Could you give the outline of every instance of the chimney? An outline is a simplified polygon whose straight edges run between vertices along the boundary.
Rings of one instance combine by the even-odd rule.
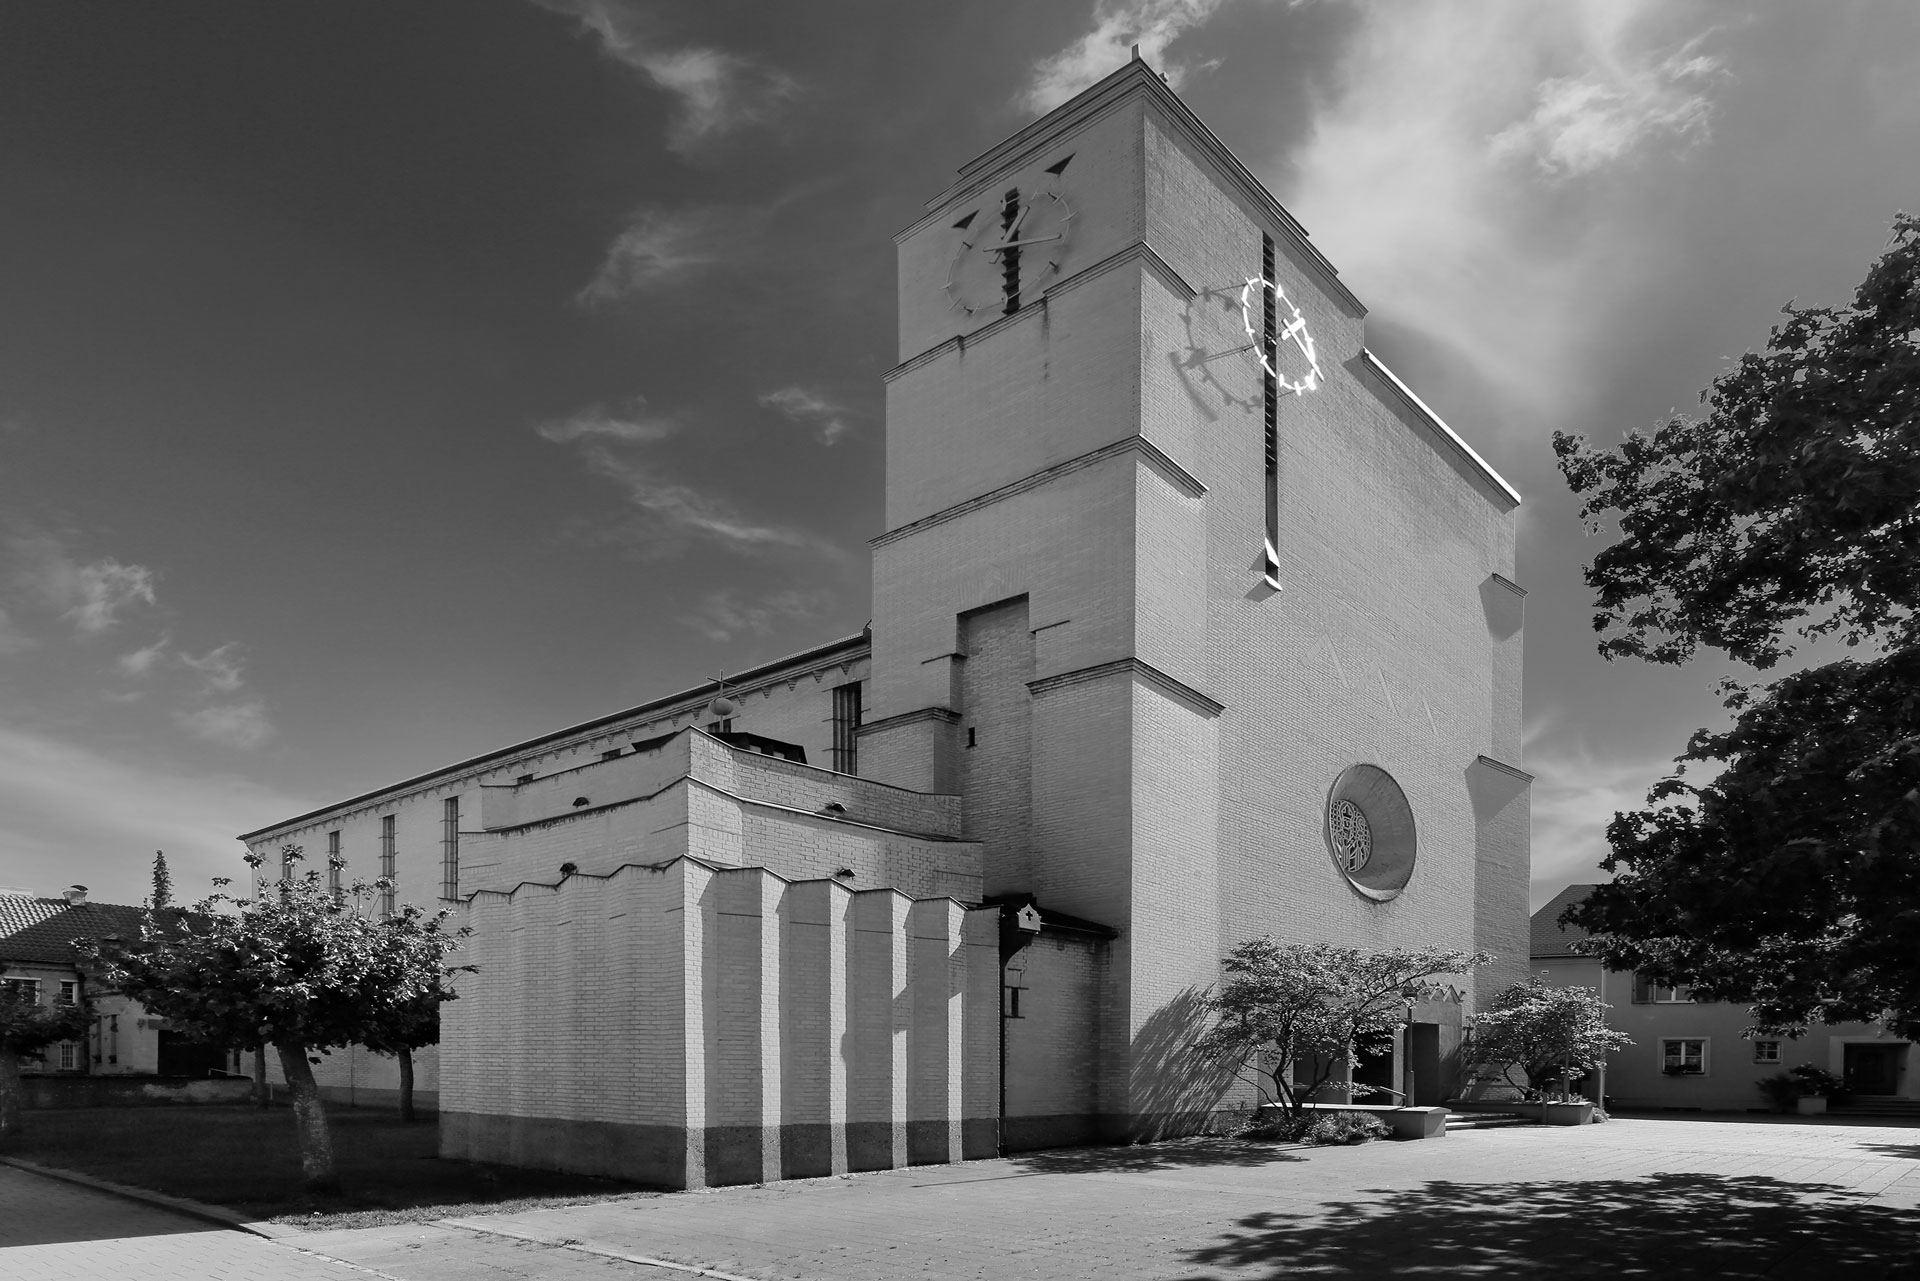
[[[71,905],[79,905],[87,902],[87,886],[75,884],[62,892],[62,897]]]

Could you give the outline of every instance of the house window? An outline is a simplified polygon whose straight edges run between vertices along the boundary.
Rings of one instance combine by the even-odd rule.
[[[283,847],[280,862],[280,878],[282,882],[291,881],[293,873],[293,861],[290,850]]]
[[[447,797],[443,803],[442,842],[442,899],[453,900],[459,898],[459,797]]]
[[[1705,1075],[1707,1070],[1707,1038],[1662,1038],[1661,1043],[1662,1072],[1668,1075]]]
[[[396,893],[396,815],[389,814],[382,817],[380,823],[380,837],[379,874],[385,883],[380,893],[380,912],[383,917],[390,917],[394,912]]]
[[[58,1044],[58,1069],[64,1071],[74,1071],[78,1066],[78,1047],[74,1041],[63,1041]]]
[[[857,681],[832,688],[832,770],[849,775],[857,774],[857,736],[861,720],[862,682]]]
[[[1758,1063],[1766,1063],[1773,1064],[1780,1062],[1779,1040],[1757,1040],[1753,1042],[1754,1049],[1753,1062]]]
[[[328,888],[336,898],[342,895],[342,874],[341,831],[333,830],[327,833]]]
[[[28,978],[7,978],[1,985],[9,996],[29,1004],[38,1004],[40,980]]]
[[[1690,989],[1684,985],[1660,985],[1647,975],[1636,973],[1634,977],[1633,1003],[1689,1003],[1693,1000]]]
[[[71,1006],[77,1004],[79,984],[77,980],[60,980],[57,997],[55,1004],[63,1006]]]
[[[713,734],[733,733],[733,718],[729,717],[711,722],[706,727],[707,732]]]

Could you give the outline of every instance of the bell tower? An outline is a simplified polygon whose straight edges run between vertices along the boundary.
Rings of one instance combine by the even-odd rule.
[[[1016,894],[1118,931],[1105,964],[1089,1137],[1158,1133],[1211,1106],[1169,1055],[1225,950],[1253,934],[1378,946],[1476,939],[1477,880],[1488,861],[1475,822],[1495,825],[1500,927],[1518,941],[1526,925],[1524,833],[1515,851],[1511,807],[1481,822],[1463,775],[1476,756],[1512,755],[1517,737],[1517,675],[1495,662],[1481,583],[1511,573],[1513,492],[1364,350],[1363,309],[1299,225],[1139,59],[970,162],[898,241],[900,362],[887,376],[886,530],[874,540],[873,684],[859,751],[863,774],[908,788],[962,795],[967,837],[983,842],[986,894]],[[1423,847],[1446,846],[1383,892],[1344,876],[1326,845],[1329,787],[1358,763],[1376,767],[1403,785]]]

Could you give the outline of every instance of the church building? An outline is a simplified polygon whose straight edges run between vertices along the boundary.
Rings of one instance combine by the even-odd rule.
[[[1147,65],[1138,59],[973,160],[897,239],[899,361],[887,374],[886,528],[873,539],[873,624],[861,634],[410,779],[243,836],[269,862],[284,843],[345,858],[349,876],[393,876],[399,901],[460,904],[472,965],[418,1074],[446,1156],[561,1168],[691,1188],[1190,1132],[1247,1089],[1206,1072],[1188,1051],[1222,956],[1246,939],[1487,950],[1497,962],[1416,993],[1392,1056],[1355,1070],[1434,1104],[1458,1091],[1462,1020],[1528,969],[1529,776],[1520,769],[1522,590],[1513,580],[1517,493],[1365,346],[1364,308],[1296,222]],[[391,1098],[393,1061],[343,1050],[316,1070],[330,1096]]]

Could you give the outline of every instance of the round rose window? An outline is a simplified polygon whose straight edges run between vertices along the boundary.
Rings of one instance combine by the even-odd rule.
[[[1330,791],[1326,813],[1326,835],[1335,865],[1358,892],[1379,902],[1396,897],[1411,878],[1418,845],[1412,811],[1401,788],[1388,772],[1371,764],[1355,764],[1341,773]]]

